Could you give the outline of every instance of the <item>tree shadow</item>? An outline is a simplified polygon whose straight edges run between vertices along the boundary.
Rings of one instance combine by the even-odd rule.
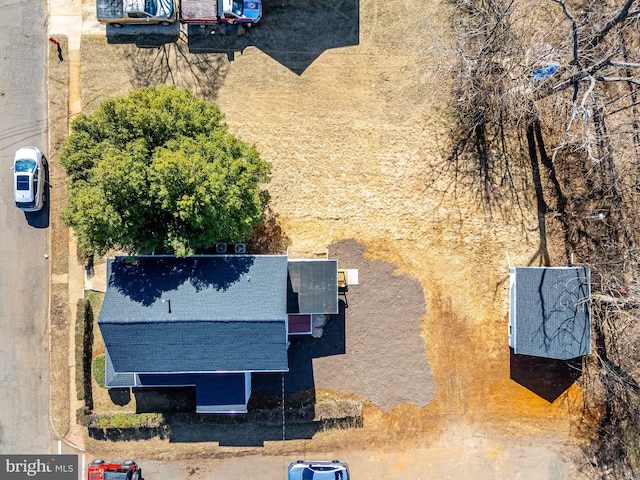
[[[214,99],[218,90],[224,82],[229,66],[228,62],[222,57],[218,55],[189,55],[185,34],[180,34],[174,40],[152,48],[139,48],[126,53],[125,58],[130,62],[133,75],[132,82],[133,88],[140,88],[146,86],[170,83],[182,88],[190,88],[195,94]]]
[[[551,403],[563,394],[582,375],[582,357],[568,360],[560,360],[517,354],[510,347],[510,378],[514,381]]]
[[[111,400],[115,405],[124,406],[130,403],[131,399],[131,392],[129,388],[109,388],[108,393]]]
[[[152,257],[119,257],[111,261],[108,275],[110,287],[114,288],[123,295],[138,303],[148,306],[152,304],[166,292],[174,291],[182,284],[189,283],[198,291],[207,288],[213,288],[217,290],[225,290],[240,279],[242,275],[249,271],[254,262],[253,258],[248,256],[229,257],[225,256],[182,259],[174,257],[150,256]]]
[[[282,228],[280,221],[279,214],[275,212],[268,206],[262,219],[263,223],[255,229],[252,235],[247,241],[247,247],[249,251],[255,254],[285,254],[288,246],[290,245],[291,241]]]

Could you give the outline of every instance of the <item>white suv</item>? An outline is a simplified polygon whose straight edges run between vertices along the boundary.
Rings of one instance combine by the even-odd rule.
[[[305,461],[299,460],[288,465],[288,480],[350,480],[349,470],[347,464],[338,460],[328,461]]]
[[[26,212],[34,212],[42,209],[46,200],[45,195],[45,171],[44,167],[46,160],[40,150],[35,147],[21,147],[15,154],[13,167],[14,173],[14,202],[17,207]]]

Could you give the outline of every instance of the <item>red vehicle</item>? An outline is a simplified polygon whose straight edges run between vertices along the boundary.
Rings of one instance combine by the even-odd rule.
[[[106,462],[103,460],[93,460],[88,468],[88,480],[143,480],[142,477],[141,470],[133,460],[127,460],[121,463],[114,463]]]

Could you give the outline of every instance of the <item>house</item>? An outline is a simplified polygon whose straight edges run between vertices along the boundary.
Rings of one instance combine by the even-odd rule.
[[[105,383],[106,387],[150,387],[195,386],[197,413],[221,413],[246,412],[251,392],[251,372],[285,372],[289,370],[287,352],[290,329],[289,313],[311,319],[314,314],[338,314],[337,260],[290,260],[284,255],[208,255],[187,257],[160,256],[119,257],[107,259],[107,287],[98,322],[105,344],[106,354]],[[296,318],[296,334],[311,329]]]
[[[591,352],[591,317],[590,270],[585,267],[517,267],[510,270],[509,346],[518,354],[565,360],[587,355]]]

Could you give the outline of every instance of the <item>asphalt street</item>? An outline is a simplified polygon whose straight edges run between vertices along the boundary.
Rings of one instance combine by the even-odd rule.
[[[25,214],[14,206],[11,168],[14,151],[22,146],[30,145],[37,146],[47,155],[46,55],[48,46],[46,28],[46,3],[42,0],[0,0],[0,266],[0,383],[2,390],[0,397],[0,454],[33,454],[56,453],[56,444],[52,442],[49,412],[48,259],[48,207],[39,212]]]

